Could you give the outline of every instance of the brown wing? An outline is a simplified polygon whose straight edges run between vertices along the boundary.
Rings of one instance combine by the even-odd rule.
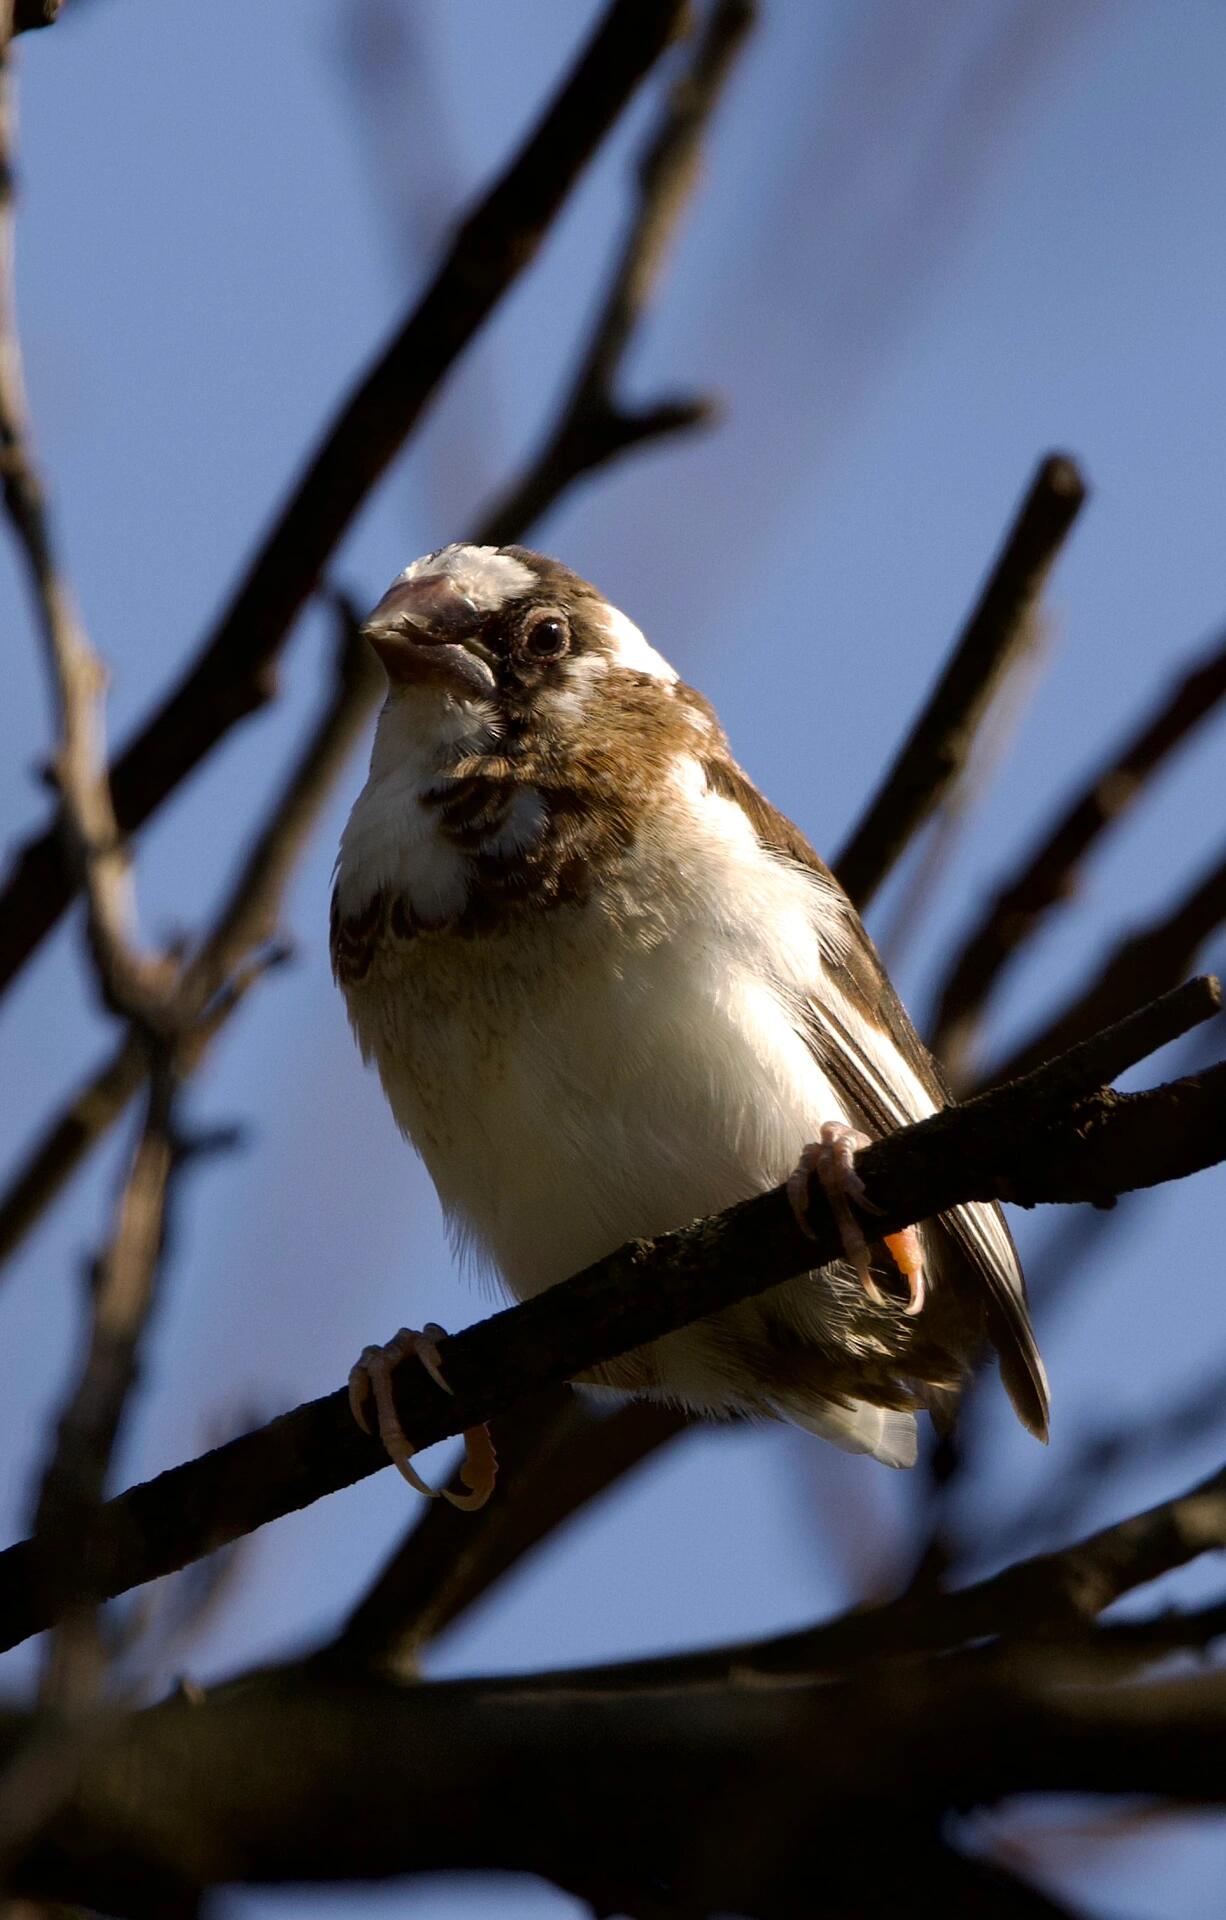
[[[762,846],[811,870],[843,900],[847,937],[838,958],[825,958],[824,977],[834,991],[814,996],[805,1011],[803,1034],[826,1072],[866,1131],[879,1138],[921,1118],[904,1074],[892,1075],[861,1037],[866,1026],[887,1037],[886,1058],[894,1052],[940,1107],[951,1097],[939,1068],[912,1025],[855,910],[830,871],[796,827],[768,803],[734,762],[717,755],[703,762],[708,786],[742,807]],[[1021,1421],[1042,1440],[1047,1438],[1048,1387],[1027,1311],[1024,1282],[1014,1243],[999,1207],[977,1201],[940,1215],[936,1223],[947,1250],[982,1284],[989,1334],[1000,1357],[1002,1377]]]

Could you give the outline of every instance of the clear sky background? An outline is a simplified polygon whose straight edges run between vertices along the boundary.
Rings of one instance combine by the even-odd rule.
[[[534,538],[605,589],[716,704],[749,771],[828,853],[837,847],[934,672],[1039,454],[1063,446],[1084,462],[1095,492],[1055,577],[1045,666],[1007,757],[896,975],[920,1022],[957,929],[1001,867],[1226,618],[1226,113],[1226,11],[1217,0],[772,0],[719,119],[700,200],[631,374],[634,393],[714,388],[728,409],[720,430],[637,458],[568,499]],[[19,290],[33,408],[64,544],[93,639],[114,667],[110,733],[122,740],[203,632],[335,401],[422,283],[453,214],[516,141],[595,15],[583,0],[316,0],[262,7],[164,0],[70,0],[60,25],[23,41]],[[453,1267],[432,1192],[353,1051],[326,961],[328,883],[339,827],[364,774],[358,757],[301,871],[289,907],[298,960],[252,995],[192,1098],[198,1122],[242,1121],[251,1144],[185,1182],[168,1287],[123,1448],[124,1482],[188,1457],[225,1430],[335,1388],[363,1343],[429,1317],[457,1328],[485,1309]],[[707,1642],[801,1624],[906,1567],[914,1496],[905,1479],[780,1429],[694,1435],[572,1526],[437,1647],[432,1671],[505,1670]],[[1138,1429],[1226,1360],[1221,1168],[1121,1213],[1040,1323],[1056,1402],[1046,1454],[1014,1426],[997,1387],[985,1396],[987,1461],[963,1516],[966,1533],[1057,1482],[1086,1432],[1121,1419]],[[549,412],[621,221],[641,100],[576,196],[533,272],[503,307],[345,543],[333,575],[369,603],[409,558],[469,529],[480,501],[514,472]],[[1102,849],[1076,902],[1011,977],[992,1039],[1002,1049],[1085,977],[1108,944],[1178,896],[1226,831],[1226,727],[1219,716]],[[226,1603],[178,1663],[204,1681],[325,1631],[405,1526],[413,1496],[388,1472],[256,1536]],[[199,923],[318,696],[329,634],[311,612],[288,650],[282,701],[234,735],[140,840],[139,893],[148,934]],[[15,1536],[78,1334],[83,1258],[103,1230],[119,1142],[90,1165],[5,1274],[0,1299],[0,1403],[8,1409],[0,1517]],[[1050,1835],[1049,1808],[977,1828],[1011,1835],[1033,1871],[1121,1920],[1177,1920],[1217,1909],[1226,1863],[1222,1824],[1206,1816],[1143,1829],[1116,1844]],[[108,1043],[90,1001],[75,920],[8,997],[0,1041],[2,1163]],[[46,816],[33,771],[49,745],[48,693],[10,552],[1,554],[0,817],[14,840]],[[226,1897],[227,1915],[571,1916],[576,1903],[534,1883]],[[1226,1423],[1209,1423],[1178,1455],[1106,1477],[1077,1525],[1108,1520],[1220,1461]],[[1053,1221],[1016,1218],[1023,1253],[1041,1268]],[[28,1649],[3,1662],[12,1687],[32,1671]],[[1206,1590],[1221,1568],[1200,1566],[1183,1590]]]

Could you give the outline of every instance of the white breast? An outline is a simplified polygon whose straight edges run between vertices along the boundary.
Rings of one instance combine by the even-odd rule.
[[[819,978],[823,948],[838,944],[842,910],[822,882],[763,851],[739,807],[707,791],[698,763],[683,762],[664,806],[652,813],[619,876],[585,905],[544,911],[513,933],[474,940],[425,935],[385,955],[348,1000],[358,1037],[377,1065],[397,1120],[423,1154],[457,1236],[492,1262],[516,1296],[532,1295],[637,1234],[650,1236],[786,1178],[803,1143],[845,1110],[798,1032],[798,1009]],[[413,885],[445,891],[450,881],[438,847],[414,833],[399,850]]]

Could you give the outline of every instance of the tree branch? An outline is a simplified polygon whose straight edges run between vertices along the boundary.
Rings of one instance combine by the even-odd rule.
[[[319,1651],[322,1659],[366,1663],[406,1677],[414,1670],[420,1651],[462,1615],[517,1563],[628,1472],[695,1423],[684,1411],[647,1401],[630,1401],[607,1413],[597,1413],[567,1388],[559,1387],[516,1403],[491,1425],[501,1476],[500,1496],[475,1514],[463,1513],[442,1501],[426,1504],[335,1638]]]
[[[16,34],[54,24],[62,9],[65,0],[14,0],[12,32]]]
[[[637,166],[637,207],[576,377],[554,427],[524,476],[483,518],[481,542],[501,546],[518,539],[522,528],[537,521],[561,491],[587,472],[647,440],[710,420],[712,404],[703,398],[670,399],[628,410],[615,393],[626,355],[654,293],[678,225],[698,181],[702,140],[757,11],[751,0],[716,0],[685,68],[668,93],[660,118],[647,140]]]
[[[1151,923],[1125,938],[1104,963],[1094,979],[1057,1015],[1005,1062],[993,1068],[986,1084],[1000,1084],[1027,1072],[1115,1018],[1141,994],[1161,994],[1182,979],[1211,935],[1226,921],[1226,850],[1194,882],[1180,902]]]
[[[601,1693],[486,1681],[405,1687],[368,1677],[275,1672],[127,1716],[80,1742],[73,1790],[15,1868],[14,1889],[141,1917],[180,1911],[205,1888],[225,1883],[360,1880],[460,1869],[532,1872],[572,1891],[602,1889],[604,1912],[887,1915],[907,1883],[906,1911],[937,1916],[910,1866],[944,1815],[1029,1792],[1151,1793],[1200,1805],[1225,1800],[1226,1673],[1131,1686],[1070,1685],[1058,1650],[1006,1660],[968,1653],[829,1683],[793,1679]],[[13,1713],[0,1722],[0,1753],[29,1738],[30,1717]],[[880,1844],[881,1805],[892,1807],[891,1849],[904,1873],[892,1872]]]
[[[529,263],[576,181],[633,91],[673,35],[684,13],[684,0],[612,0],[575,68],[511,165],[463,223],[428,291],[343,404],[216,626],[170,693],[114,763],[110,781],[119,828],[129,834],[141,825],[232,727],[271,698],[276,661],[293,622],[318,582],[325,563],[361,503],[395,456],[444,376],[497,303]],[[72,896],[74,881],[61,855],[57,824],[25,844],[0,898],[0,991],[8,984],[58,919]]]
[[[1101,836],[1120,821],[1172,753],[1181,747],[1226,697],[1226,645],[1220,638],[1208,655],[1178,680],[1161,706],[1144,720],[1139,729],[1115,749],[995,893],[982,918],[963,941],[940,990],[933,1048],[960,1081],[966,1077],[973,1038],[989,999],[1021,946],[1035,935],[1051,911],[1074,893],[1084,861]]]
[[[1040,464],[976,604],[942,674],[869,805],[833,865],[847,893],[862,913],[907,843],[914,837],[968,762],[980,722],[999,685],[1027,648],[1032,616],[1048,574],[1086,497],[1086,485],[1074,461],[1064,454],[1050,454]]]
[[[13,279],[13,95],[11,71],[11,0],[0,7],[0,471],[5,509],[23,561],[48,668],[60,737],[52,768],[61,799],[58,846],[86,896],[88,929],[96,976],[105,1003],[118,1014],[146,1026],[155,1019],[169,978],[166,968],[136,951],[128,861],[116,821],[107,774],[101,710],[107,676],[81,625],[71,589],[55,552],[43,488],[31,449]]]
[[[168,1056],[154,1058],[146,1108],[135,1149],[122,1183],[109,1242],[94,1263],[88,1327],[78,1373],[67,1387],[49,1460],[43,1470],[35,1519],[35,1541],[55,1541],[90,1531],[100,1509],[127,1402],[137,1376],[138,1353],[153,1308],[164,1248],[171,1180],[176,1160],[174,1113],[177,1085]],[[107,1658],[92,1610],[87,1601],[57,1621],[44,1669],[42,1700],[63,1709],[79,1709],[92,1700]]]
[[[864,1149],[856,1163],[878,1211],[864,1223],[878,1237],[972,1199],[1104,1204],[1121,1192],[1177,1178],[1226,1159],[1226,1065],[1143,1094],[1123,1096],[1104,1090],[1104,1083],[1218,1010],[1218,983],[1201,980],[1175,991],[1025,1079],[942,1113]],[[782,1187],[652,1242],[632,1242],[567,1282],[467,1329],[443,1343],[444,1363],[454,1394],[444,1394],[418,1366],[400,1369],[395,1399],[405,1431],[421,1447],[485,1421],[527,1393],[559,1383],[735,1301],[840,1257],[841,1236],[819,1190],[810,1196],[815,1239],[801,1232]],[[21,1543],[0,1556],[0,1645],[12,1644],[49,1623],[83,1594],[109,1598],[386,1466],[384,1450],[354,1424],[343,1389],[110,1501],[85,1537]]]
[[[180,1028],[176,1044],[176,1072],[181,1082],[199,1067],[217,1033],[226,1024],[275,952],[257,960],[255,950],[275,936],[285,890],[320,812],[364,726],[380,675],[351,610],[342,606],[337,651],[323,708],[214,918],[182,972],[177,991]],[[9,1257],[94,1146],[103,1138],[144,1084],[148,1067],[148,1049],[130,1031],[105,1063],[49,1123],[30,1148],[0,1200],[0,1265]]]

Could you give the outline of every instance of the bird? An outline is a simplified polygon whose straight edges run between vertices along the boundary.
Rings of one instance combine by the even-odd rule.
[[[950,1099],[942,1074],[909,1020],[851,901],[806,839],[738,766],[717,715],[620,609],[564,564],[526,548],[454,543],[416,560],[397,576],[362,628],[388,677],[366,781],[342,832],[331,907],[331,961],[362,1056],[376,1067],[395,1121],[426,1164],[458,1251],[492,1271],[518,1301],[537,1295],[633,1238],[650,1238],[783,1183],[803,1226],[811,1171],[819,1176],[842,1229],[845,1256],[598,1366],[582,1383],[600,1393],[655,1397],[705,1415],[772,1417],[898,1468],[915,1463],[920,1412],[947,1423],[968,1372],[990,1346],[1020,1422],[1045,1441],[1050,1399],[1015,1245],[998,1206],[972,1201],[877,1245],[851,1205],[872,1208],[854,1167],[858,1147],[931,1114]],[[445,1388],[436,1326],[365,1349],[349,1380],[355,1417],[377,1430],[397,1466],[423,1491],[389,1391],[393,1367],[414,1352]],[[493,1484],[494,1458],[480,1430],[471,1434],[460,1504],[481,1505]]]

